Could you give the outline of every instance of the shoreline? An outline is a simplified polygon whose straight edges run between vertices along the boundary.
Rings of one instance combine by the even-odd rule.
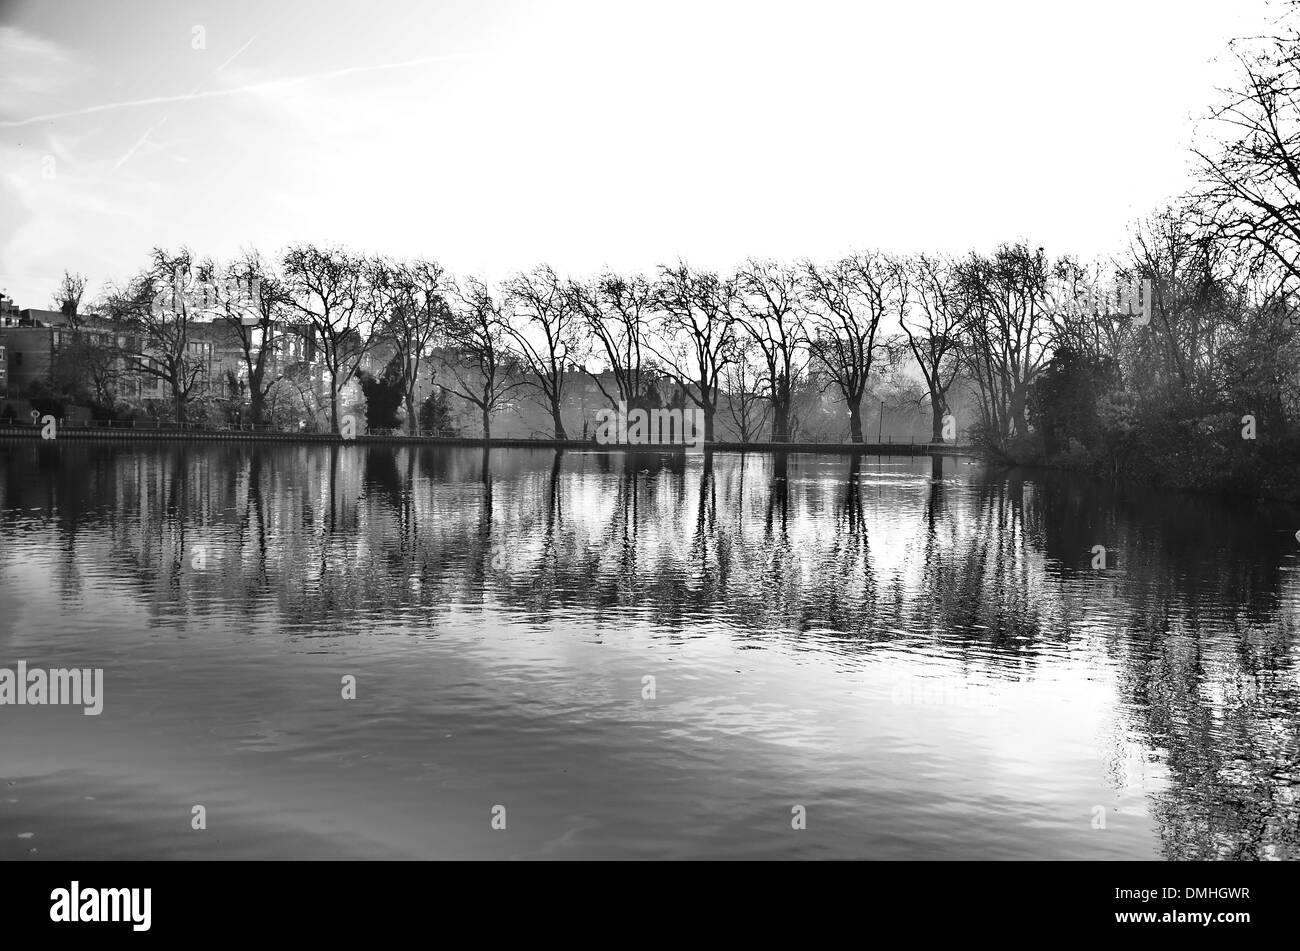
[[[130,429],[65,428],[47,443],[67,440],[90,441],[147,441],[282,443],[310,443],[330,445],[398,445],[575,450],[603,452],[651,452],[701,455],[714,452],[789,453],[839,455],[947,456],[984,458],[976,447],[930,443],[747,443],[724,441],[709,443],[697,448],[676,444],[599,444],[592,440],[531,438],[500,438],[391,435],[359,435],[349,440],[332,433],[267,433],[228,431],[198,431]],[[42,441],[39,428],[0,429],[0,440],[19,442]]]
[[[1011,471],[1017,469],[1046,472],[1056,472],[1088,480],[1097,484],[1118,489],[1137,489],[1156,492],[1171,491],[1204,498],[1213,498],[1223,500],[1260,502],[1283,505],[1300,510],[1300,497],[1291,497],[1254,491],[1236,490],[1152,482],[1133,478],[1107,478],[1083,468],[1038,461],[1024,462],[1002,457],[982,456],[976,451],[972,451],[972,455],[985,459],[991,469]]]
[[[233,431],[188,431],[169,429],[108,429],[96,427],[71,427],[60,430],[56,439],[42,441],[39,427],[0,428],[0,446],[6,443],[75,441],[80,442],[160,442],[398,446],[579,451],[583,452],[671,454],[675,456],[708,455],[715,453],[789,454],[839,456],[965,458],[983,461],[993,469],[1056,472],[1081,477],[1100,485],[1155,490],[1169,490],[1204,497],[1265,502],[1300,507],[1300,499],[1274,494],[1155,483],[1125,478],[1109,480],[1086,469],[1039,461],[1024,461],[998,453],[990,453],[974,446],[925,443],[787,443],[718,441],[697,449],[680,444],[603,444],[581,439],[415,436],[398,434],[358,435],[348,440],[337,434]]]

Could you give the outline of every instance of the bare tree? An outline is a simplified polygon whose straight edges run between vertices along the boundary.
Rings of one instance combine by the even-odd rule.
[[[129,332],[135,343],[124,351],[125,360],[132,370],[161,381],[169,390],[175,422],[185,423],[189,401],[208,381],[211,371],[211,346],[194,333],[204,305],[196,294],[197,280],[192,252],[184,248],[175,253],[155,248],[150,267],[122,288],[110,291],[107,302],[111,318]]]
[[[492,293],[484,282],[471,277],[454,290],[461,306],[450,309],[447,315],[446,335],[449,350],[446,368],[455,383],[446,389],[480,409],[484,439],[491,439],[491,417],[494,411],[505,402],[510,393],[525,382],[519,377],[518,357],[508,348],[506,337],[507,318],[502,298]]]
[[[252,423],[260,425],[266,422],[266,397],[278,380],[281,325],[290,305],[287,289],[272,265],[255,250],[250,250],[223,269],[209,262],[202,268],[205,281],[212,287],[209,305],[215,319],[231,333],[238,343],[249,397],[249,416]]]
[[[909,306],[899,315],[899,325],[905,336],[912,355],[927,387],[932,416],[932,442],[943,442],[943,418],[949,411],[948,395],[961,367],[961,330],[964,318],[964,300],[953,263],[925,255],[919,255],[906,262],[912,293]]]
[[[765,372],[762,382],[772,409],[771,435],[774,442],[788,442],[791,437],[791,395],[805,366],[801,356],[806,340],[803,318],[800,308],[800,274],[794,267],[767,260],[749,260],[739,271],[736,278],[738,294],[737,324],[757,346]]]
[[[1026,410],[1029,388],[1048,358],[1054,311],[1050,291],[1052,272],[1042,249],[1032,250],[1023,243],[1000,246],[991,257],[973,253],[957,267],[958,278],[968,306],[964,309],[964,335],[967,342],[966,361],[978,386],[981,411],[987,434],[997,445],[1004,446],[1009,437],[1028,433]]]
[[[1223,137],[1212,146],[1193,150],[1200,163],[1201,184],[1197,196],[1203,227],[1252,253],[1261,270],[1269,271],[1294,293],[1300,283],[1300,128],[1295,120],[1300,113],[1300,30],[1296,29],[1293,9],[1280,36],[1232,41],[1242,72],[1237,88],[1223,90],[1224,102],[1211,113],[1213,128],[1223,130]]]
[[[801,275],[804,307],[809,317],[810,352],[825,371],[827,381],[838,389],[849,410],[850,440],[857,443],[863,442],[861,406],[878,347],[877,336],[881,321],[887,311],[900,309],[907,296],[906,276],[899,264],[876,252],[864,252],[843,258],[826,267],[805,261]]]
[[[761,373],[756,364],[758,357],[758,346],[747,337],[735,341],[733,352],[723,371],[723,382],[727,407],[731,418],[738,431],[742,443],[754,442],[770,417],[771,405],[760,390]]]
[[[1171,207],[1139,223],[1131,232],[1128,264],[1135,273],[1152,281],[1151,320],[1138,340],[1139,347],[1145,347],[1151,371],[1175,379],[1204,395],[1212,388],[1218,350],[1227,320],[1233,309],[1228,299],[1235,293],[1225,272],[1233,269],[1228,254],[1229,243],[1217,239],[1213,233],[1197,226],[1188,216]]]
[[[59,310],[67,320],[68,326],[75,328],[79,327],[81,323],[80,305],[84,295],[87,283],[85,276],[65,270],[57,287],[53,303],[55,308]]]
[[[339,399],[343,387],[353,378],[373,343],[372,330],[374,299],[366,283],[364,261],[342,249],[324,249],[309,244],[292,246],[284,255],[283,267],[289,304],[309,325],[329,379],[331,431],[340,432]]]
[[[1097,303],[1097,299],[1112,296],[1106,288],[1107,270],[1098,262],[1084,263],[1067,257],[1059,264],[1056,316],[1052,346],[1054,355],[1067,351],[1082,354],[1095,361],[1104,361],[1118,373],[1124,347],[1134,336],[1138,326],[1130,314],[1122,313],[1119,307],[1110,307]],[[1135,268],[1116,268],[1116,279],[1125,283],[1135,280]]]
[[[602,362],[613,376],[617,393],[608,392],[601,380],[601,374],[591,374],[597,386],[613,408],[621,401],[632,407],[644,395],[648,381],[645,354],[650,332],[654,301],[654,286],[641,275],[623,276],[607,271],[591,283],[572,283],[570,292],[573,305],[595,338]]]
[[[322,417],[326,415],[317,383],[309,362],[297,361],[287,365],[271,391],[272,413],[284,393],[290,394],[289,404],[291,409],[296,408],[310,423],[311,431],[319,431],[318,424]]]
[[[421,368],[436,342],[445,334],[449,318],[449,307],[445,296],[449,293],[449,281],[442,266],[437,261],[426,259],[399,264],[379,258],[371,264],[371,282],[379,297],[381,309],[377,330],[378,334],[394,346],[401,365],[401,383],[409,435],[419,435],[419,423],[416,405],[416,394]]]
[[[573,306],[569,289],[548,265],[541,265],[528,272],[519,274],[509,282],[507,291],[515,319],[507,322],[504,326],[528,373],[528,382],[543,394],[552,417],[554,437],[560,441],[567,438],[561,414],[566,378],[580,359],[582,348],[578,312]]]
[[[704,413],[705,443],[713,441],[721,375],[734,355],[736,286],[734,280],[722,280],[716,273],[693,269],[683,261],[673,267],[661,266],[655,289],[655,304],[659,317],[659,344],[654,350],[668,373]]]
[[[64,334],[60,344],[52,356],[51,380],[57,388],[89,404],[100,419],[112,416],[125,374],[126,361],[123,348],[117,347],[118,327],[92,329],[78,328],[75,332]]]

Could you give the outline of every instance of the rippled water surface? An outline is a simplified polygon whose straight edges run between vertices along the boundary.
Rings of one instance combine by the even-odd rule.
[[[69,707],[0,706],[0,858],[137,857],[427,857],[1296,858],[1298,847],[1300,600],[1295,511],[1256,504],[1111,489],[1069,475],[990,472],[967,461],[719,454],[715,458],[435,448],[0,443],[0,667],[103,667],[105,710],[96,718]],[[191,828],[194,805],[205,806],[207,829]],[[492,829],[493,807],[505,806],[506,829]],[[1106,547],[1107,568],[1092,568],[1095,545]],[[342,698],[347,676],[356,678],[356,700]]]

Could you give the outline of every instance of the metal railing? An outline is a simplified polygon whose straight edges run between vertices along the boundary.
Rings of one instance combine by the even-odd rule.
[[[87,420],[70,422],[64,418],[55,418],[59,430],[88,430],[163,431],[206,433],[292,433],[298,431],[280,429],[271,424],[259,424],[245,423],[214,426],[189,422],[178,422],[154,419],[131,419]],[[38,430],[43,427],[40,420],[31,421],[18,418],[0,417],[0,429],[17,429]]]

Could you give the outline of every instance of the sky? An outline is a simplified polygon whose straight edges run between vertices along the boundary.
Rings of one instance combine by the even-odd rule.
[[[434,257],[454,272],[498,279],[543,261],[572,276],[612,268],[647,271],[678,258],[723,269],[749,256],[824,259],[859,249],[961,253],[1023,238],[1055,255],[1106,256],[1121,251],[1129,224],[1157,209],[1190,183],[1193,133],[1234,74],[1228,39],[1264,32],[1273,16],[1262,0],[1100,0],[1088,3],[934,2],[635,3],[403,0],[284,2],[153,0],[0,0],[0,288],[22,307],[47,307],[64,269],[85,274],[93,293],[142,269],[155,245],[227,260],[248,247],[273,254],[293,242],[340,243],[361,252]]]

